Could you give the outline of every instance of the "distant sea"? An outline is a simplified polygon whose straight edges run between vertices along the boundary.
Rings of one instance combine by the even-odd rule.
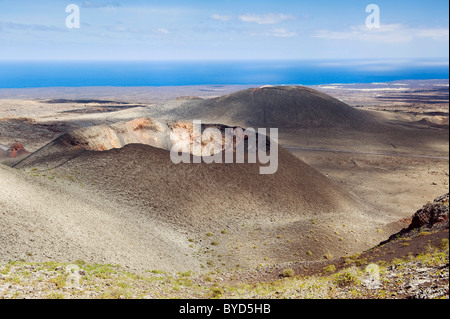
[[[66,87],[99,86],[181,86],[204,85],[312,85],[341,83],[345,84],[354,83],[386,82],[400,80],[449,79],[449,59],[429,59],[427,60],[324,60],[280,61],[209,61],[205,62],[197,61],[175,61],[91,62],[22,62],[0,61],[0,88]]]

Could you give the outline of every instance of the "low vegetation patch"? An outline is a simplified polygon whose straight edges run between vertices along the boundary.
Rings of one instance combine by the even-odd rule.
[[[247,283],[243,275],[246,271],[237,269],[228,275],[212,271],[207,274],[198,274],[188,271],[173,274],[151,269],[143,273],[132,273],[117,265],[107,265],[89,264],[79,260],[70,265],[52,262],[40,263],[12,262],[0,264],[0,298],[69,299],[177,299],[201,299],[224,298],[228,299],[295,298],[321,299],[332,298],[365,298],[369,299],[380,298],[448,298],[448,269],[449,256],[448,239],[444,238],[436,247],[430,246],[422,254],[415,256],[411,255],[388,262],[381,261],[375,264],[363,265],[360,255],[347,256],[348,263],[342,270],[333,265],[325,266],[319,275],[303,277],[292,268],[287,268],[282,271],[278,280]],[[209,268],[215,264],[209,259],[206,264]]]
[[[289,268],[289,269],[284,270],[282,273],[282,277],[286,278],[289,277],[294,277],[295,273],[294,270]]]

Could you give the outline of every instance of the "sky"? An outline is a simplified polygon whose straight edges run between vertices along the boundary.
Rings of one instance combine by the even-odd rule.
[[[183,0],[78,0],[0,0],[0,60],[132,60],[241,60],[354,59],[428,59],[449,57],[449,0],[305,0],[221,0]],[[66,6],[76,4],[80,10],[80,28],[69,29],[66,24],[67,17]],[[367,16],[366,7],[371,4],[377,4],[380,10],[380,28],[369,28],[366,23]]]

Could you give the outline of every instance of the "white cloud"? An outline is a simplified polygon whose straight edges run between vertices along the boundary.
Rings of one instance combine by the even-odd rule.
[[[278,37],[285,38],[294,37],[298,35],[296,32],[290,31],[286,29],[282,28],[276,28],[267,31],[255,32],[248,33],[252,36],[257,36],[274,37]]]
[[[158,30],[157,28],[157,33],[164,34],[171,34],[171,31],[168,30],[164,28],[159,28]]]
[[[121,7],[121,4],[115,1],[100,2],[98,1],[89,1],[85,0],[87,1],[83,1],[82,6],[84,8],[114,8]]]
[[[273,29],[269,34],[276,37],[293,37],[297,36],[297,33],[295,32],[289,31],[283,28],[278,28],[280,29]]]
[[[392,43],[407,43],[419,38],[429,38],[435,40],[444,40],[448,41],[449,33],[449,28],[413,28],[400,24],[382,24],[379,29],[368,29],[365,25],[353,26],[350,29],[342,31],[322,30],[317,31],[312,36],[316,38],[340,40],[354,40],[371,42]]]
[[[247,14],[239,16],[239,20],[243,21],[241,22],[245,22],[256,23],[262,25],[271,25],[280,23],[284,21],[291,20],[295,20],[295,17],[291,15],[281,14],[269,13],[267,14],[260,15],[256,14]]]
[[[227,22],[233,19],[233,16],[229,15],[224,15],[214,14],[210,16],[212,19],[224,22]]]
[[[435,28],[433,29],[420,29],[416,31],[418,37],[433,38],[431,39],[438,40],[448,40],[449,36],[449,29],[447,28]]]
[[[6,22],[0,22],[0,29],[8,30],[23,31],[49,31],[58,32],[67,31],[67,29],[58,27],[40,24],[26,24],[22,23]]]
[[[120,32],[124,32],[128,31],[127,28],[126,28],[122,26],[113,26],[115,27],[111,27],[110,30],[113,31]]]

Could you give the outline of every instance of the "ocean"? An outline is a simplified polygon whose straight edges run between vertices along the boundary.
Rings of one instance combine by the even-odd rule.
[[[97,86],[116,86],[120,87],[135,86],[177,86],[210,85],[306,85],[386,82],[403,80],[449,79],[449,59],[404,60],[330,60],[286,61],[131,61],[100,62],[88,61],[32,62],[0,61],[0,88],[72,87]]]

